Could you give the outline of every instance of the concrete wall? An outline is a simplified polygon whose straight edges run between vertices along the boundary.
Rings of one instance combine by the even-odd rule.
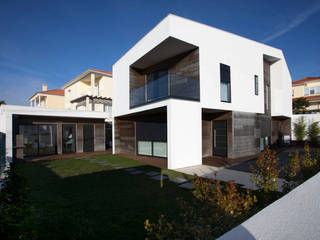
[[[167,108],[167,138],[168,160],[168,168],[173,169],[197,165],[202,165],[202,125],[201,110],[198,102],[194,102],[177,100],[172,100]]]
[[[223,235],[217,240],[232,240],[236,239],[241,240],[253,240],[257,239],[261,240],[288,239],[292,240],[311,239],[320,239],[319,223],[320,221],[320,187],[320,174],[318,174],[293,190],[289,193],[275,202],[265,208],[250,218],[240,225]]]

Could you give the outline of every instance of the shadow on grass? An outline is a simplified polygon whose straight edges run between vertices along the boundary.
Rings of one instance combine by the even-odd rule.
[[[31,190],[31,199],[35,208],[40,239],[141,239],[145,238],[144,221],[148,219],[155,221],[162,213],[174,218],[179,215],[179,209],[176,198],[181,197],[187,200],[192,198],[191,192],[180,188],[175,184],[166,179],[161,189],[160,181],[154,180],[144,174],[132,175],[123,169],[117,170],[99,166],[97,169],[94,163],[84,162],[77,162],[73,159],[20,164],[20,169],[26,178]],[[160,171],[159,168],[146,165],[132,166],[141,171]]]

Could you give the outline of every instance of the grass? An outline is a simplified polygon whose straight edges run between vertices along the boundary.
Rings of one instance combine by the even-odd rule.
[[[75,159],[71,158],[41,162],[18,164],[19,172],[26,178],[31,190],[30,195],[35,211],[38,231],[40,239],[141,239],[145,238],[144,222],[147,218],[155,222],[161,213],[173,218],[178,217],[179,209],[176,199],[181,197],[187,200],[192,198],[191,191],[179,188],[176,184],[165,179],[161,188],[159,182],[143,174],[139,175],[132,175],[122,169],[115,170],[108,166],[103,166],[85,159]],[[116,164],[127,168],[132,167],[146,171],[158,171],[169,176],[169,178],[182,177],[192,178],[191,176],[168,170],[160,169],[134,160],[112,155],[89,157],[101,161]]]

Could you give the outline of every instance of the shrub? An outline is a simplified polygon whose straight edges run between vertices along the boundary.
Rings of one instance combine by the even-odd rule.
[[[0,239],[37,239],[37,234],[35,226],[35,219],[34,210],[30,203],[28,199],[28,187],[24,178],[18,175],[16,166],[12,165],[10,170],[8,171],[7,176],[3,183],[3,188],[0,195]]]
[[[312,122],[308,128],[308,134],[310,141],[315,141],[316,137],[320,134],[320,130],[319,125],[318,127],[319,122]]]
[[[306,123],[305,125],[304,117],[300,117],[298,121],[295,123],[294,124],[294,132],[295,136],[298,141],[303,141],[305,138],[307,133],[306,132]]]
[[[304,157],[302,161],[302,167],[305,168],[310,168],[316,166],[317,162],[317,159],[312,159],[312,157],[310,151],[310,147],[308,143],[306,141],[304,147],[305,152]]]
[[[263,189],[264,192],[275,191],[278,189],[278,185],[277,178],[281,170],[279,167],[279,158],[276,157],[276,152],[269,149],[269,146],[264,153],[260,156],[256,162],[257,166],[257,168],[255,168],[251,163],[250,166],[252,172],[251,179],[251,180],[256,186],[259,189]]]
[[[248,190],[245,193],[239,192],[233,181],[227,182],[224,188],[219,180],[204,178],[199,177],[195,175],[193,182],[195,186],[193,193],[194,198],[191,203],[184,201],[180,199],[181,212],[179,221],[171,221],[162,214],[156,223],[152,223],[148,220],[145,221],[145,230],[147,231],[148,239],[204,239],[202,240],[213,239],[214,232],[221,234],[227,229],[233,228],[236,223],[235,219],[252,208],[257,201],[256,197]]]
[[[286,167],[286,177],[289,179],[295,178],[297,176],[301,169],[300,165],[300,161],[299,154],[298,150],[296,150],[295,154],[289,153],[289,161],[287,166]]]
[[[317,173],[319,169],[318,169],[319,167],[317,165],[318,152],[315,154],[315,158],[312,158],[310,151],[310,147],[308,143],[306,141],[304,148],[305,152],[304,156],[302,160],[302,170],[303,176],[305,180],[311,177]]]

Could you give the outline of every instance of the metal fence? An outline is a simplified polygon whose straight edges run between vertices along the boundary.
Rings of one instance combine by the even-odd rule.
[[[5,134],[0,132],[0,176],[1,174],[4,169],[6,160],[5,161],[6,157],[5,142]]]

